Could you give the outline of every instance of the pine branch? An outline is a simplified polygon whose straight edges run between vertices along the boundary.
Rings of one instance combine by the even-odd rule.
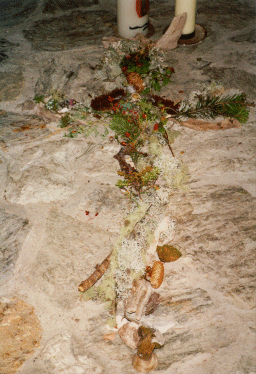
[[[112,118],[112,122],[109,126],[111,130],[115,132],[117,136],[121,136],[122,139],[127,138],[127,133],[129,138],[130,136],[130,140],[135,140],[139,135],[141,131],[138,125],[132,116],[128,117],[129,116],[125,116],[121,113],[115,113]]]
[[[205,96],[201,95],[197,95],[198,100],[195,106],[190,105],[192,104],[187,104],[179,109],[179,110],[176,114],[172,115],[177,118],[181,117],[215,119],[217,116],[230,117],[234,118],[243,123],[247,121],[249,114],[247,107],[246,97],[244,93],[225,97],[221,96],[217,96],[209,94]]]

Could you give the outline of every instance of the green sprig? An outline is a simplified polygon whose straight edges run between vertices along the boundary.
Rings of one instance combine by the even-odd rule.
[[[246,95],[244,93],[227,96],[223,96],[210,94],[204,95],[197,95],[198,100],[195,106],[190,105],[192,104],[187,104],[176,113],[172,116],[178,117],[201,118],[209,118],[213,119],[219,116],[227,117],[231,117],[236,119],[242,123],[244,123],[248,120],[249,112],[247,109]]]

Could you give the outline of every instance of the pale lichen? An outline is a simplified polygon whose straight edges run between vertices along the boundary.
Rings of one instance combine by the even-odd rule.
[[[134,270],[139,273],[139,272],[143,272],[145,268],[145,264],[142,258],[142,248],[141,248],[136,240],[126,239],[124,239],[120,248],[118,252],[118,259],[119,267],[122,271],[133,270]]]
[[[127,295],[131,288],[133,280],[140,277],[144,273],[145,269],[145,258],[143,261],[143,249],[140,245],[138,241],[133,239],[127,239],[125,238],[122,243],[118,250],[117,257],[118,266],[115,271],[116,291],[119,297]]]
[[[186,166],[182,163],[182,161],[176,158],[175,157],[171,158],[163,154],[162,156],[158,157],[155,158],[154,162],[154,166],[158,167],[161,171],[161,175],[166,181],[169,187],[176,189],[184,188],[184,184],[187,182],[188,178],[188,170]]]

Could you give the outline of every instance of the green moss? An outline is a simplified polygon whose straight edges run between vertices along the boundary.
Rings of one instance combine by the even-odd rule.
[[[61,117],[60,123],[60,127],[63,128],[67,127],[71,124],[72,124],[73,121],[72,120],[69,113],[66,113],[65,115]]]
[[[38,103],[43,102],[44,102],[44,96],[42,95],[40,96],[35,96],[33,100],[38,104]]]
[[[85,292],[83,294],[81,291],[81,297],[86,301],[91,300],[95,300],[97,299],[99,295],[98,290],[98,286],[97,288],[95,284],[94,286],[93,286]]]
[[[104,301],[112,301],[116,298],[115,289],[115,284],[113,276],[112,276],[109,274],[104,277],[102,282],[100,286],[98,288],[99,293],[99,297]]]
[[[149,207],[149,204],[143,203],[142,202],[135,211],[126,217],[125,222],[125,226],[122,227],[120,233],[119,240],[118,238],[118,243],[121,244],[124,238],[128,236],[133,230],[137,222],[141,221],[144,217]]]
[[[150,168],[152,167],[145,167],[141,172],[141,178],[145,185],[152,181],[155,181],[160,173],[160,169],[156,167]]]

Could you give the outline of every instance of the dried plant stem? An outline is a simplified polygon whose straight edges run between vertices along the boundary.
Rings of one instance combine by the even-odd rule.
[[[84,292],[91,288],[97,281],[101,278],[108,268],[110,263],[110,259],[112,252],[104,259],[104,260],[100,265],[96,265],[96,269],[85,281],[81,282],[81,283],[78,288],[79,291]]]
[[[101,146],[102,148],[102,144],[97,144],[89,143],[88,147],[87,148],[83,154],[77,157],[76,156],[76,160],[82,157],[90,152],[95,148],[98,146]]]
[[[166,140],[169,148],[171,152],[173,157],[175,157],[174,153],[170,144],[166,130],[164,136],[164,137]]]

